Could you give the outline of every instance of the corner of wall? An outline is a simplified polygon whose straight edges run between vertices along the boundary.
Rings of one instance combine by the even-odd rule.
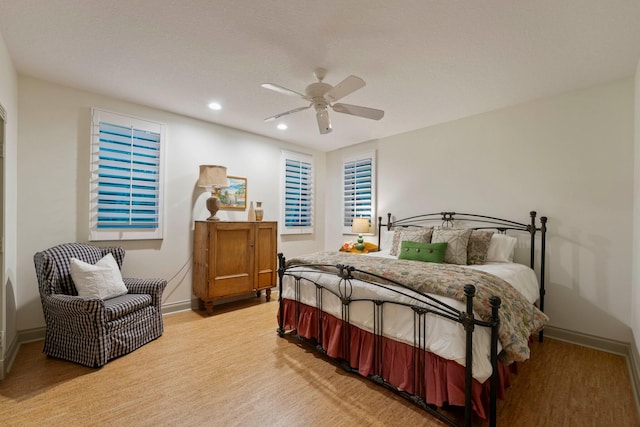
[[[1,33],[0,36],[0,99],[4,112],[4,136],[0,140],[2,144],[3,154],[0,183],[0,219],[1,223],[0,228],[1,238],[3,247],[0,256],[0,352],[1,378],[8,370],[11,358],[10,353],[11,348],[7,343],[14,342],[16,336],[15,313],[7,311],[7,301],[12,295],[7,294],[7,283],[11,281],[16,282],[12,272],[16,272],[17,260],[16,254],[17,240],[16,228],[17,220],[17,145],[18,87],[18,78],[17,73]]]
[[[631,300],[631,326],[633,338],[632,347],[633,345],[632,353],[636,355],[640,352],[638,345],[640,342],[640,314],[632,308],[640,306],[640,262],[637,260],[640,253],[640,58],[636,68],[634,83],[634,153],[633,220],[632,269]]]
[[[632,388],[637,409],[640,413],[640,349],[637,344],[640,344],[640,314],[632,308],[640,306],[640,264],[637,260],[637,255],[640,254],[640,199],[640,58],[636,67],[634,82],[634,163],[633,208],[633,219],[632,271],[631,300],[632,312],[631,324],[632,334],[628,358],[628,365]]]
[[[632,341],[629,350],[629,354],[627,358],[631,384],[637,411],[640,413],[640,355],[637,344],[634,337],[632,335]]]

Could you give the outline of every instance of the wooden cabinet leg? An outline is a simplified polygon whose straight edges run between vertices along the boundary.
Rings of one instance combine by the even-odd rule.
[[[205,309],[205,304],[203,300],[199,298],[198,299],[198,309],[201,311]]]
[[[208,315],[211,315],[213,312],[213,301],[207,301],[205,302],[204,303],[205,307]]]
[[[266,301],[269,302],[271,297],[271,289],[269,288],[267,289],[266,290]]]
[[[256,297],[260,298],[259,297],[261,296],[261,291],[259,290],[257,291],[256,292]]]

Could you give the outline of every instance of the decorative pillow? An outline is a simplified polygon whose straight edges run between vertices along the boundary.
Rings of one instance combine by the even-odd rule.
[[[434,229],[431,241],[432,243],[447,242],[447,244],[444,261],[446,263],[463,265],[467,265],[467,244],[472,230],[467,229],[438,228],[440,229]]]
[[[513,262],[515,246],[518,240],[514,237],[499,233],[494,233],[491,238],[491,239],[487,254],[487,262]]]
[[[473,230],[470,235],[467,247],[467,264],[472,265],[481,265],[486,263],[488,251],[492,235],[494,234],[494,231],[480,230]]]
[[[117,262],[110,253],[106,255],[94,265],[82,261],[75,258],[71,258],[70,263],[70,271],[72,279],[78,292],[78,296],[85,298],[92,298],[107,299],[126,294],[128,291],[124,283]]]
[[[438,243],[421,243],[406,241],[401,242],[401,248],[398,257],[400,259],[438,263],[442,263],[444,260],[447,244],[446,242]]]
[[[390,252],[390,255],[394,256],[398,256],[402,240],[403,241],[410,241],[422,243],[430,243],[433,230],[433,227],[422,227],[420,228],[407,228],[397,229],[394,231],[393,240]]]

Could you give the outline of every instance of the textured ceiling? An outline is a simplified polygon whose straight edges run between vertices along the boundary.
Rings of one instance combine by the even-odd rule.
[[[0,0],[0,31],[19,73],[66,85],[103,94],[323,150],[329,150],[384,137],[582,87],[633,75],[640,58],[640,0],[325,0],[260,0]],[[352,73],[366,80],[367,85],[340,101],[385,110],[385,116],[380,122],[332,112],[333,133],[319,135],[313,108],[283,118],[279,121],[263,122],[266,117],[307,104],[304,100],[263,89],[261,83],[275,83],[300,92],[314,80],[313,71],[318,66],[329,70],[324,82],[334,85]],[[208,110],[207,103],[216,100],[224,106],[221,111]],[[286,132],[275,129],[281,120],[289,124]]]

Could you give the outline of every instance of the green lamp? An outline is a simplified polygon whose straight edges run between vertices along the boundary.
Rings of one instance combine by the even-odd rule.
[[[358,233],[358,238],[357,242],[355,246],[356,250],[361,251],[365,250],[365,246],[363,238],[362,233],[368,233],[370,230],[369,218],[359,217],[353,219],[352,226],[352,232]]]

